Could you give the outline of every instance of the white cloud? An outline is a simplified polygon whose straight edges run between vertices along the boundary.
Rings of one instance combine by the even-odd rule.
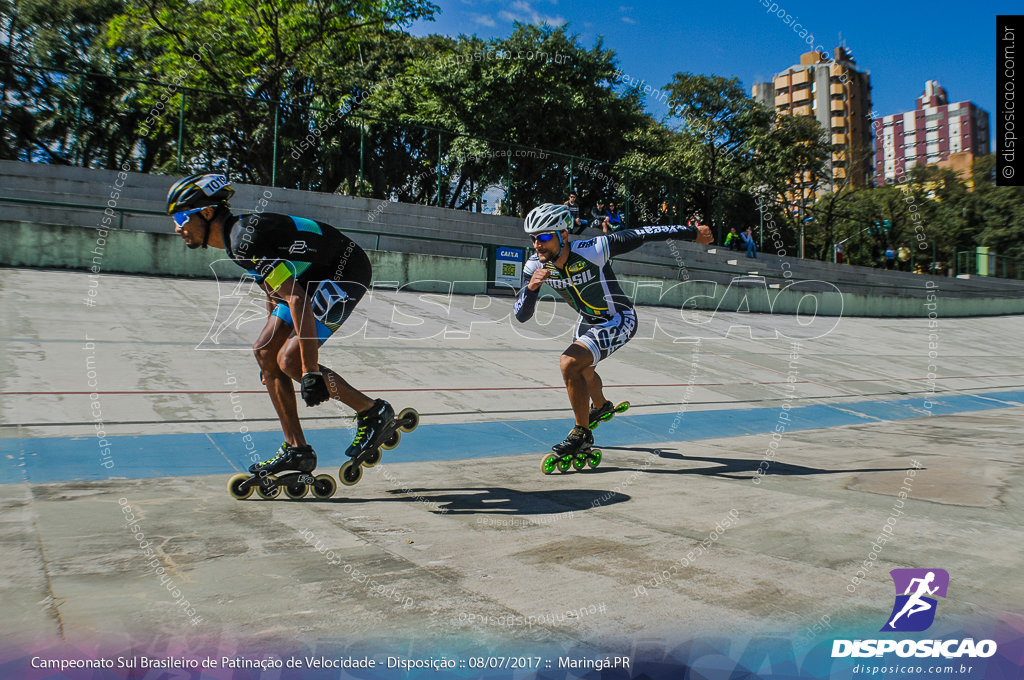
[[[621,17],[621,20],[626,23],[633,25],[637,24],[637,21],[629,17]]]
[[[510,4],[507,10],[502,10],[498,16],[502,19],[511,22],[517,21],[526,24],[538,24],[561,25],[567,21],[561,16],[542,15],[534,8],[531,3],[524,0],[517,0]]]
[[[497,25],[493,17],[486,15],[473,15],[473,20],[475,23],[483,25],[489,27],[493,27]]]

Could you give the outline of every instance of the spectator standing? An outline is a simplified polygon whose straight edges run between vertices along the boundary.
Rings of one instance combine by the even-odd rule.
[[[889,244],[885,251],[884,255],[885,259],[885,269],[889,270],[893,269],[895,265],[896,251],[892,244]]]
[[[659,207],[659,225],[669,225],[672,221],[670,205],[666,202],[662,202]]]
[[[577,201],[578,196],[575,190],[569,190],[568,199],[564,204],[568,209],[572,218],[572,226],[568,233],[575,235],[581,234],[586,227],[580,217],[580,207]]]

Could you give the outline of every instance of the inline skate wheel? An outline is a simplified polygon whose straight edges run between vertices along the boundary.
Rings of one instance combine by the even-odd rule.
[[[361,465],[356,464],[350,460],[343,464],[339,470],[339,479],[344,485],[349,486],[356,484],[361,478],[362,474]]]
[[[394,449],[400,443],[401,437],[401,432],[396,429],[381,445],[381,448],[388,450]]]
[[[586,466],[587,458],[587,454],[579,454],[572,459],[572,467],[577,471],[583,470]]]
[[[568,472],[572,465],[572,460],[569,458],[562,458],[558,460],[557,466],[560,472]]]
[[[382,452],[380,448],[377,448],[366,456],[362,463],[362,465],[368,468],[374,467],[378,464],[382,456]]]
[[[281,491],[281,487],[276,483],[278,478],[274,475],[269,475],[260,483],[256,485],[257,492],[260,497],[266,500],[271,500],[277,498]]]
[[[241,484],[250,478],[250,474],[240,473],[231,477],[227,486],[229,493],[232,497],[238,500],[247,500],[252,494],[254,489],[251,485],[241,491]]]
[[[396,419],[400,422],[399,429],[406,433],[411,432],[417,428],[419,423],[420,418],[418,412],[414,409],[410,407],[402,410]]]
[[[619,404],[615,407],[615,413],[622,413],[626,411],[630,408],[630,402],[626,401]]]
[[[602,459],[602,454],[600,450],[596,449],[592,449],[588,456],[587,460],[587,464],[593,469],[598,467]]]
[[[557,465],[558,459],[557,455],[551,454],[546,457],[542,462],[541,467],[542,474],[549,475],[555,471]]]
[[[595,421],[589,425],[589,429],[591,430],[595,430],[600,424],[601,420],[600,419],[596,421]]]
[[[326,499],[333,496],[337,488],[337,484],[331,476],[326,474],[323,474],[316,477],[314,483],[311,488],[314,496],[319,499]]]
[[[295,482],[284,486],[284,492],[287,497],[292,500],[298,500],[304,498],[309,490],[309,486],[301,482]]]

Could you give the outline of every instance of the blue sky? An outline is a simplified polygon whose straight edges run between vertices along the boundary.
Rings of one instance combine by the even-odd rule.
[[[482,38],[508,36],[515,22],[559,24],[566,21],[585,47],[590,47],[603,34],[605,47],[615,50],[623,71],[658,88],[669,82],[674,73],[683,71],[739,78],[748,94],[753,83],[768,81],[773,74],[799,62],[799,55],[808,50],[805,42],[778,16],[767,11],[775,3],[813,34],[816,42],[832,49],[842,39],[860,68],[871,72],[873,109],[882,116],[912,109],[928,78],[940,81],[952,101],[970,100],[992,114],[995,104],[995,15],[1023,13],[1024,4],[1017,2],[864,2],[830,3],[787,0],[727,0],[692,3],[667,1],[607,0],[433,0],[442,9],[434,22],[418,22],[409,29],[414,34],[474,34]],[[664,106],[650,100],[648,109],[658,117],[667,111]]]

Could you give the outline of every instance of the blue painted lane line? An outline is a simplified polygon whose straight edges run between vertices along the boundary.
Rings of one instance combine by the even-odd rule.
[[[280,445],[281,435],[275,432],[252,432],[250,443],[237,431],[214,433],[107,437],[108,467],[103,466],[102,448],[95,437],[0,439],[0,475],[3,483],[29,482],[44,483],[122,478],[133,479],[232,473],[245,470],[252,461],[269,458]],[[668,441],[687,441],[773,432],[781,421],[787,431],[816,429],[927,417],[923,398],[805,406],[788,409],[789,421],[780,420],[783,408],[729,409],[660,414],[621,414],[595,430],[598,446],[629,446]],[[384,452],[384,461],[393,463],[462,459],[544,452],[563,438],[573,424],[570,419],[424,425],[404,436],[398,449]],[[1024,390],[932,398],[929,411],[936,416],[1007,408],[1024,404]],[[346,460],[343,453],[352,437],[352,430],[337,428],[307,431],[307,437],[319,456],[321,468],[329,471]]]

